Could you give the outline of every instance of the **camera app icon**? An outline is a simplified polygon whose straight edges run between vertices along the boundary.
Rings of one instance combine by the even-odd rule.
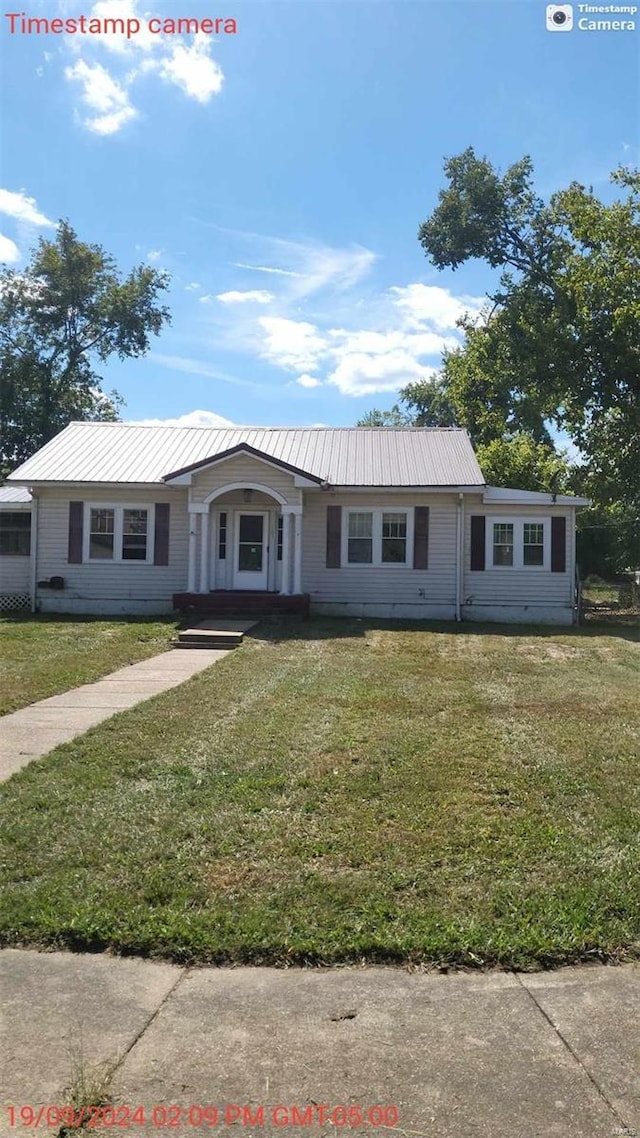
[[[546,27],[548,31],[553,31],[568,32],[573,30],[573,6],[570,4],[548,4],[546,10]]]

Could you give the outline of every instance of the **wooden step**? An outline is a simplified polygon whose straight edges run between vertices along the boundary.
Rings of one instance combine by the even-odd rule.
[[[274,615],[308,615],[310,598],[307,594],[290,595],[286,596],[276,593],[228,591],[214,591],[207,594],[181,593],[173,595],[173,607],[191,617],[196,615],[216,617],[257,617]]]

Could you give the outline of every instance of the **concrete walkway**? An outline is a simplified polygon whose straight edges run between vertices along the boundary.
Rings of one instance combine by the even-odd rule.
[[[116,1132],[144,1138],[167,1132],[183,1136],[220,1131],[254,1135],[335,1133],[341,1116],[325,1115],[324,1125],[290,1125],[292,1109],[317,1124],[321,1107],[358,1106],[365,1114],[374,1105],[398,1109],[384,1117],[396,1135],[449,1138],[603,1138],[640,1131],[640,966],[568,968],[548,973],[424,974],[385,968],[346,968],[333,970],[197,969],[108,957],[7,950],[0,952],[0,988],[2,1000],[0,1135],[50,1135],[44,1115],[36,1128],[12,1127],[7,1107],[64,1104],[64,1089],[78,1069],[81,1049],[86,1075],[97,1062],[110,1065],[112,1101],[131,1110]],[[209,1104],[218,1108],[218,1125],[206,1127],[196,1108]],[[179,1125],[166,1128],[176,1111],[182,1111]],[[371,1135],[371,1125],[353,1128]]]
[[[25,765],[115,714],[180,684],[227,654],[227,649],[205,649],[189,652],[173,649],[135,664],[124,667],[97,681],[40,701],[13,713],[0,718],[0,783]]]

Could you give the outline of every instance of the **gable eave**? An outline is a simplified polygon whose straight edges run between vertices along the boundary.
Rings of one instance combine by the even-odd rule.
[[[303,479],[311,485],[316,486],[321,485],[323,480],[317,476],[289,463],[266,453],[245,443],[240,443],[232,448],[164,475],[162,481],[167,484],[187,485],[191,483],[194,474],[204,470],[242,454],[247,455],[265,464],[287,472],[296,478]]]

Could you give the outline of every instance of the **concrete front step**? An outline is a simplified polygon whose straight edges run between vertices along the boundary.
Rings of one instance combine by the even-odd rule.
[[[204,620],[190,628],[180,631],[174,646],[187,649],[218,648],[230,649],[238,647],[242,643],[244,634],[256,622],[247,620],[239,621],[221,619],[219,620]]]
[[[176,642],[175,646],[179,648],[237,648],[242,642],[243,638],[243,634],[215,633],[211,633],[204,635],[200,635],[190,632],[185,633],[180,633]]]

